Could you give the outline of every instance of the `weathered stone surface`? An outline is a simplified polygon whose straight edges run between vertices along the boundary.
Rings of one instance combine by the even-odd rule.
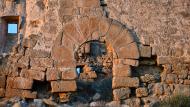
[[[113,20],[111,25],[106,35],[106,39],[109,43],[113,43],[117,38],[119,34],[123,29],[123,27],[121,23],[115,20]]]
[[[12,83],[13,81],[12,86],[13,84],[12,88],[19,89],[32,89],[33,81],[32,79],[25,78],[21,77],[20,77],[13,78],[13,79]]]
[[[118,56],[118,58],[125,58],[134,59],[138,59],[140,57],[138,48],[136,43],[134,42],[132,43],[130,43],[130,44],[119,47],[117,47],[116,52]]]
[[[137,88],[136,91],[136,96],[139,97],[144,97],[148,96],[148,92],[147,88]]]
[[[168,64],[170,61],[170,57],[163,57],[159,56],[161,57],[157,57],[157,63],[160,64]]]
[[[27,90],[22,90],[22,95],[21,96],[25,98],[29,98],[33,99],[37,98],[37,92],[31,92]]]
[[[45,72],[37,70],[33,70],[32,69],[28,70],[22,70],[20,75],[23,77],[37,80],[43,81],[45,78]]]
[[[92,71],[87,72],[81,73],[80,74],[80,79],[93,79],[97,78],[97,76],[96,72]]]
[[[129,65],[117,64],[119,65],[114,65],[113,68],[113,76],[117,76],[122,77],[128,76],[127,77],[132,75],[131,71],[131,67]]]
[[[136,77],[132,78],[128,77],[113,77],[112,84],[112,88],[116,89],[114,88],[127,87],[138,87],[139,85],[139,79]]]
[[[184,85],[190,85],[190,80],[186,80],[188,79],[184,80]]]
[[[36,44],[39,37],[40,36],[34,35],[30,35],[29,38],[25,38],[23,41],[23,46],[29,48],[33,48]]]
[[[73,80],[77,78],[77,76],[76,69],[74,68],[70,68],[72,69],[64,70],[62,73],[62,79],[65,80]]]
[[[76,81],[72,80],[73,81],[53,81],[51,82],[52,92],[65,92],[76,91],[77,87],[76,85]]]
[[[33,66],[29,69],[35,70],[39,70],[45,72],[46,70],[46,68],[44,67],[39,67]]]
[[[6,77],[4,76],[0,76],[0,88],[5,88],[6,82]]]
[[[31,92],[27,90],[13,89],[7,89],[6,92],[5,96],[9,98],[14,97],[18,96],[17,97],[19,96],[25,98],[30,98],[35,99],[37,96],[37,92]]]
[[[139,49],[140,55],[142,57],[149,57],[150,59],[151,55],[151,47],[149,46],[145,46],[141,45]]]
[[[63,102],[68,102],[70,99],[70,94],[68,93],[59,93],[60,102],[65,103]]]
[[[114,48],[119,47],[130,44],[130,43],[134,42],[134,38],[133,38],[131,33],[126,29],[125,29],[122,31],[121,32],[117,37],[117,38],[113,44],[113,47],[116,47]]]
[[[76,67],[76,63],[73,61],[69,61],[65,60],[67,61],[54,61],[54,67],[61,68],[72,68]]]
[[[54,46],[52,49],[52,58],[57,61],[60,62],[64,62],[62,61],[67,62],[72,62],[72,61],[74,57],[71,50],[68,49],[64,47],[58,46]]]
[[[166,81],[166,83],[170,84],[177,83],[177,79],[178,79],[176,74],[167,74]]]
[[[48,58],[31,58],[30,64],[31,66],[42,67],[53,67],[53,60]]]
[[[188,85],[177,84],[176,86],[175,84],[174,94],[180,95],[179,94],[190,96],[190,86]]]
[[[98,0],[89,0],[91,1],[87,0],[79,0],[81,1],[77,0],[76,0],[78,8],[79,7],[100,7],[100,1]]]
[[[135,66],[139,66],[139,61],[138,60],[128,59],[114,59],[114,64],[121,64]]]
[[[153,94],[158,95],[162,95],[164,93],[164,89],[163,84],[159,83],[156,83],[153,88]]]
[[[113,92],[114,100],[121,101],[119,100],[123,100],[130,97],[131,91],[129,88],[122,88],[118,89],[114,89]]]
[[[28,55],[32,58],[45,58],[50,57],[50,52],[49,52],[42,50],[28,49],[26,53],[28,54],[26,55]]]
[[[156,82],[156,77],[155,79],[154,75],[146,74],[145,75],[140,77],[140,80],[143,82],[151,83],[152,82]]]
[[[128,99],[123,101],[124,103],[125,104],[126,104],[130,107],[140,107],[141,103],[141,100],[138,98],[130,98]]]
[[[155,103],[158,103],[159,101],[160,100],[156,97],[150,96],[152,97],[145,97],[141,98],[142,103],[143,103],[147,106],[149,107],[150,105],[152,107],[151,105]],[[156,105],[156,107],[157,107],[157,106]],[[149,106],[148,106],[148,105],[149,105]]]
[[[112,20],[107,18],[102,18],[99,22],[99,31],[100,31],[102,36],[104,36],[108,31],[110,27]]]
[[[30,66],[29,65],[29,57],[28,56],[25,56],[21,57],[18,61],[18,63],[22,64],[26,67]]]
[[[0,97],[4,97],[5,95],[5,89],[4,88],[0,88]]]
[[[47,69],[46,74],[46,80],[49,81],[56,80],[60,80],[61,78],[61,71],[59,71],[59,70],[55,68],[50,68],[52,69]]]
[[[108,103],[105,105],[108,107],[120,107],[120,101],[112,101]]]

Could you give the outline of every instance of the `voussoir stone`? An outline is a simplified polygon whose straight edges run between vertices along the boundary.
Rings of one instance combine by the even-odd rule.
[[[118,56],[118,58],[122,58],[135,59],[139,59],[140,55],[139,56],[139,51],[136,43],[134,42],[127,45],[124,45],[120,47],[118,47],[115,49]]]

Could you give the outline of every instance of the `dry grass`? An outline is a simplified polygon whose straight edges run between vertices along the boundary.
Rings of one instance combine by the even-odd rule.
[[[165,100],[160,102],[160,107],[190,107],[190,97],[180,94],[178,95],[176,95],[169,98]]]

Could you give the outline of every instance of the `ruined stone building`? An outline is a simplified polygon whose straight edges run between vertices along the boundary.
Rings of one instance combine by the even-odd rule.
[[[30,99],[44,98],[48,99],[51,97],[56,102],[66,103],[71,101],[74,102],[80,101],[86,103],[102,100],[109,102],[114,101],[118,104],[126,104],[130,106],[150,105],[155,102],[176,94],[184,94],[190,96],[190,0],[0,0],[0,98],[10,98],[16,96],[23,98]],[[9,27],[12,23],[17,26],[17,33],[9,33]]]

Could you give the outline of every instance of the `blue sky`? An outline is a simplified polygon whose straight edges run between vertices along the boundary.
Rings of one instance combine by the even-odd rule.
[[[17,24],[8,24],[8,33],[17,33]]]

